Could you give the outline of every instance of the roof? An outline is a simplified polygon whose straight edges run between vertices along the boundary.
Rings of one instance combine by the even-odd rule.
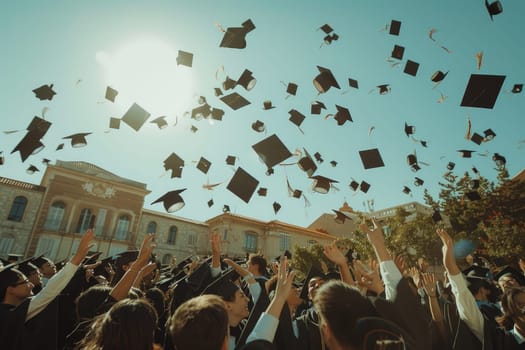
[[[106,180],[122,183],[143,189],[146,189],[147,185],[143,183],[128,179],[114,174],[108,171],[90,163],[81,161],[65,161],[57,160],[55,166],[79,172],[85,174],[93,176]]]
[[[525,181],[525,168],[523,169],[513,177],[512,176],[512,180],[521,181]]]
[[[186,218],[167,213],[161,212],[156,211],[148,209],[142,209],[142,214],[146,214],[150,215],[164,218],[174,220],[181,221],[197,225],[199,225],[207,227],[210,226],[205,222],[199,221]]]
[[[27,190],[41,192],[45,192],[46,187],[38,185],[25,182],[13,179],[2,177],[0,177],[0,184],[8,185],[9,186],[16,187]]]

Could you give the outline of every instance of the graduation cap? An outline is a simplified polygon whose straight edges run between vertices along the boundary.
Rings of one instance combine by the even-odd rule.
[[[404,186],[402,192],[408,195],[411,193],[411,190],[408,186]]]
[[[234,110],[236,110],[250,104],[251,103],[242,96],[235,92],[234,92],[230,94],[222,97],[220,99],[231,108]]]
[[[101,256],[102,252],[96,252],[94,253],[93,253],[89,256],[85,257],[82,263],[84,265],[90,265],[96,263],[100,256]]]
[[[464,158],[471,158],[472,154],[473,153],[476,151],[468,150],[462,150],[464,149],[456,151],[459,152],[461,157]]]
[[[316,115],[320,114],[322,109],[326,109],[326,107],[323,102],[317,101],[313,101],[311,105],[311,114],[315,114]]]
[[[263,109],[266,110],[272,109],[276,107],[272,105],[272,101],[270,100],[265,100],[263,103]]]
[[[43,85],[33,90],[32,90],[35,94],[36,97],[40,100],[52,100],[54,96],[56,93],[53,89],[53,84],[49,84],[51,85]]]
[[[414,184],[415,186],[419,186],[418,187],[423,185],[424,184],[424,180],[420,179],[422,178],[416,177],[415,176]]]
[[[282,206],[277,202],[275,201],[272,205],[275,215],[276,214],[278,213]]]
[[[339,35],[335,33],[333,33],[325,36],[323,40],[327,45],[331,44],[332,41],[335,41],[339,39]]]
[[[33,264],[29,261],[26,261],[22,263],[17,262],[17,266],[16,269],[21,272],[27,277],[29,275],[33,272],[38,271],[38,267]]]
[[[492,109],[494,106],[497,98],[506,76],[494,75],[488,75],[472,74],[466,87],[462,101],[460,105],[467,107],[474,107]]]
[[[495,162],[498,167],[502,167],[506,165],[506,158],[498,153],[495,153],[492,158],[494,162]]]
[[[371,186],[370,184],[365,181],[363,181],[359,184],[359,188],[363,193],[367,193]]]
[[[523,89],[523,84],[515,84],[512,89],[511,92],[515,94],[521,93]]]
[[[408,138],[411,134],[412,136],[415,132],[415,126],[411,125],[408,125],[405,121],[404,131]]]
[[[78,133],[76,134],[71,135],[61,138],[64,139],[71,139],[71,146],[75,148],[78,148],[86,146],[87,144],[86,136],[90,135],[92,133]]]
[[[484,267],[477,265],[472,265],[462,271],[463,274],[467,277],[475,277],[480,278],[491,279],[491,272],[489,268]]]
[[[416,172],[421,169],[418,163],[417,157],[415,153],[415,152],[408,155],[407,156],[407,163],[411,169],[412,171]]]
[[[179,194],[187,189],[180,189],[178,190],[170,191],[166,193],[151,203],[151,204],[155,204],[161,202],[163,203],[165,209],[168,213],[172,213],[179,210],[184,207],[185,203],[183,199]]]
[[[494,275],[494,280],[498,282],[500,278],[510,276],[514,278],[518,283],[521,286],[525,286],[525,278],[522,273],[521,273],[516,269],[508,265],[503,267]]]
[[[474,133],[470,138],[470,140],[478,145],[480,145],[484,140],[484,138],[480,135],[478,133]]]
[[[255,29],[255,26],[252,21],[249,19],[242,23],[242,27],[231,27],[227,29],[220,44],[220,47],[242,49],[246,47],[246,42],[245,38],[248,33]]]
[[[493,16],[499,14],[504,10],[500,1],[496,1],[490,2],[487,0],[485,0],[485,5],[488,12],[490,16],[491,20],[493,20]]]
[[[485,138],[485,141],[489,141],[493,139],[496,135],[494,131],[490,128],[484,131]]]
[[[398,36],[399,35],[401,26],[401,22],[397,20],[392,20],[390,25],[389,28],[389,34]]]
[[[298,111],[294,109],[292,109],[288,112],[290,115],[290,116],[289,120],[298,127],[300,127],[305,118],[305,116],[301,113]]]
[[[167,172],[167,170],[171,170],[172,171],[171,176],[171,178],[177,177],[181,178],[182,172],[182,168],[184,165],[184,160],[181,159],[177,154],[173,153],[171,153],[164,161],[164,168]]]
[[[378,149],[374,148],[375,149],[371,149],[359,151],[359,154],[365,169],[369,169],[373,168],[382,167],[384,166],[384,163],[382,159]]]
[[[47,132],[50,127],[52,123],[45,120],[36,116],[35,116],[30,123],[27,128],[28,131],[24,137],[11,152],[11,154],[19,150],[22,161],[24,161],[31,155],[37,154],[39,152],[44,148],[44,144],[40,141]]]
[[[225,80],[222,84],[223,89],[227,91],[228,90],[233,89],[236,85],[237,82],[229,77],[228,75]],[[222,91],[221,94],[219,95],[222,95]]]
[[[455,163],[453,162],[448,162],[447,167],[448,170],[452,171],[454,169],[455,165]]]
[[[258,132],[262,132],[266,130],[266,128],[264,122],[257,120],[251,124],[251,127],[254,131]]]
[[[22,260],[11,263],[6,265],[2,268],[0,268],[0,290],[4,290],[11,286],[15,286],[20,278],[19,274],[11,270],[18,270],[20,266],[30,262],[32,258],[27,258]]]
[[[349,185],[349,186],[353,191],[357,191],[359,188],[359,183],[357,181],[353,180],[352,180]]]
[[[471,189],[478,189],[480,186],[480,180],[478,179],[473,179],[470,181],[470,185]]]
[[[289,82],[291,83],[288,83],[286,91],[289,95],[291,95],[295,96],[297,92],[298,87],[299,86],[295,83]]]
[[[323,176],[317,175],[315,176],[311,176],[310,178],[314,180],[313,185],[313,190],[318,193],[325,194],[329,192],[332,183],[338,183],[338,181]]]
[[[268,191],[267,188],[261,187],[257,190],[257,194],[262,197],[265,197],[266,196]]]
[[[336,167],[338,163],[338,162],[334,160],[332,160],[331,162],[330,160],[330,165],[331,163],[332,167]]]
[[[240,166],[236,171],[226,188],[246,203],[250,203],[249,202],[254,192],[257,188],[260,182],[243,169]]]
[[[269,137],[252,146],[254,150],[259,156],[262,161],[266,164],[268,168],[272,168],[276,165],[290,157],[292,155],[290,152],[282,142],[282,141],[274,134]]]
[[[22,256],[21,254],[10,253],[7,257],[7,263],[16,262],[20,260],[21,260]]]
[[[167,127],[168,125],[168,124],[165,119],[166,118],[165,116],[161,116],[151,121],[150,123],[153,123],[157,125],[159,129],[163,129]]]
[[[31,174],[29,175],[36,173],[34,172],[39,172],[39,170],[36,166],[32,165],[31,165],[26,169],[26,173]]]
[[[252,90],[255,86],[257,81],[253,76],[251,71],[245,69],[239,78],[236,83],[236,85],[240,85],[246,89],[248,91]]]
[[[211,294],[216,295],[221,297],[225,300],[233,300],[236,292],[240,289],[239,286],[232,282],[239,278],[239,275],[231,268],[225,271],[224,271],[209,284],[204,290],[201,294]]]
[[[354,79],[350,78],[348,78],[349,86],[356,89],[360,88],[358,86],[358,81]]]
[[[415,62],[411,60],[407,60],[407,61],[404,68],[404,73],[408,74],[409,75],[416,76],[419,67],[419,63]]]
[[[391,54],[391,57],[399,60],[402,60],[404,53],[405,48],[402,46],[396,45],[395,44]]]
[[[3,152],[0,152],[0,165],[3,165],[5,161],[5,157],[3,156]]]
[[[113,258],[115,268],[120,269],[125,265],[128,265],[133,262],[137,260],[139,254],[139,250],[129,250],[118,253]]]
[[[334,219],[334,221],[338,224],[344,224],[345,220],[348,219],[352,220],[340,211],[333,209],[332,210],[336,215]]]
[[[110,120],[109,128],[114,129],[118,129],[120,128],[120,124],[121,120],[120,118],[111,117]]]
[[[334,117],[334,118],[339,126],[343,125],[346,121],[354,122],[353,121],[351,115],[348,109],[344,107],[337,105],[336,104],[337,112]]]
[[[329,273],[325,274],[322,270],[315,265],[312,265],[309,269],[308,271],[301,290],[300,297],[304,300],[308,300],[308,295],[309,283],[311,279],[315,278],[319,278],[325,280],[333,279],[336,275]]]
[[[229,205],[224,205],[223,208],[223,212],[225,213],[229,213],[231,211]]]
[[[114,89],[109,86],[107,86],[105,94],[105,98],[110,101],[113,102],[115,102],[115,98],[117,97],[118,93],[118,91]]]
[[[181,64],[188,67],[192,67],[193,58],[193,54],[191,53],[180,50],[178,51],[178,55],[176,59],[177,65],[179,65]]]
[[[332,87],[336,87],[334,88],[340,89],[340,87],[334,76],[330,70],[321,66],[317,66],[320,73],[314,78],[313,83],[315,87],[319,93],[324,93]]]
[[[432,214],[431,217],[434,223],[436,223],[442,221],[442,217],[439,210],[437,209],[435,209]]]
[[[317,162],[321,163],[325,162],[324,161],[321,154],[319,152],[315,152],[317,153],[314,153],[314,156]]]
[[[196,167],[202,172],[206,175],[209,170],[209,169],[211,166],[211,162],[206,159],[203,157],[201,157]]]
[[[431,77],[431,81],[436,82],[434,83],[438,83],[440,82],[445,78],[448,73],[448,72],[445,73],[440,70],[437,70]]]
[[[236,161],[236,157],[231,155],[228,155],[226,159],[226,161],[225,159],[227,165],[235,166]]]
[[[379,89],[379,93],[382,95],[388,94],[390,91],[390,85],[388,84],[384,84],[382,85],[378,85],[377,88]]]
[[[317,167],[315,163],[306,149],[303,148],[304,152],[305,152],[305,156],[301,158],[298,162],[298,165],[300,169],[307,173],[308,176],[312,176],[313,174],[317,169]]]
[[[138,131],[143,125],[150,116],[150,113],[145,110],[135,102],[128,110],[121,119],[125,123],[136,131]]]
[[[214,88],[214,92],[215,96],[222,96],[223,94],[221,89],[219,88]]]

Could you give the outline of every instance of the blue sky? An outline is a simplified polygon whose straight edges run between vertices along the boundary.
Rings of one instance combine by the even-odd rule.
[[[505,156],[511,176],[525,167],[524,94],[511,94],[512,85],[525,82],[525,50],[520,32],[525,3],[521,1],[501,1],[504,10],[491,21],[483,1],[371,1],[284,1],[93,1],[22,1],[6,3],[1,14],[0,29],[4,49],[0,58],[1,131],[21,130],[15,133],[0,133],[0,148],[5,158],[0,175],[38,184],[45,169],[41,159],[90,162],[116,174],[148,184],[149,193],[144,207],[161,211],[163,206],[149,204],[166,192],[184,188],[185,207],[174,214],[202,221],[221,213],[225,203],[233,212],[263,220],[280,220],[305,227],[322,213],[339,208],[345,200],[357,210],[365,210],[363,203],[373,199],[375,210],[415,200],[421,202],[424,187],[437,196],[439,182],[449,161],[455,162],[458,175],[476,166],[482,175],[495,180],[496,172],[491,156],[496,152]],[[326,195],[311,191],[312,181],[296,165],[276,166],[272,176],[250,146],[275,133],[292,153],[304,147],[312,154],[319,151],[325,160],[315,173],[340,181]],[[471,73],[507,76],[493,109],[460,107],[461,100]],[[238,156],[237,164],[257,179],[260,186],[268,188],[268,197],[259,197],[255,192],[248,205],[225,188],[236,169],[225,164],[226,155]],[[227,75],[236,80],[246,68],[253,72],[258,84],[249,92],[239,86],[233,89],[252,103],[234,112],[214,95],[214,87],[219,87]],[[10,153],[25,134],[25,129],[34,116],[41,116],[45,108],[44,117],[53,124],[43,139],[46,149],[22,162],[19,153]],[[109,130],[109,117],[121,117],[134,102],[152,114],[138,133],[123,123],[119,130]],[[238,27],[249,18],[257,28],[248,34],[246,49],[219,48],[223,34],[218,28]],[[205,96],[211,106],[225,110],[223,121],[192,120],[186,112],[198,106],[199,96]],[[341,87],[319,95],[313,85],[318,65],[331,69]],[[378,147],[386,166],[365,171],[357,151]],[[472,133],[492,128],[497,135],[492,141],[478,145],[465,139],[468,115],[472,122]],[[173,151],[186,161],[181,178],[170,178],[162,163]],[[336,111],[335,104],[348,108],[354,120],[339,127],[334,119],[323,116]],[[87,147],[73,148],[61,137],[80,132],[90,132]],[[44,84],[54,84],[55,96],[51,101],[38,101],[32,90]],[[178,50],[194,53],[193,68],[176,65]],[[328,23],[340,39],[322,46],[324,33],[318,28]],[[405,47],[404,57],[397,65],[387,61],[395,44]],[[423,166],[416,174],[406,164],[406,156],[415,151]],[[300,130],[288,120],[291,108],[307,116]],[[352,179],[372,184],[368,193],[353,192],[348,185]],[[417,127],[414,137],[428,142],[427,149],[404,134],[404,122]],[[305,208],[305,200],[288,197],[287,178],[294,189],[300,189],[311,204]],[[420,64],[416,77],[402,72],[407,58]],[[400,36],[393,36],[383,29],[393,20],[402,21]],[[201,155],[213,163],[207,175],[200,172],[195,166]],[[310,104],[317,99],[328,107],[322,115],[311,115]],[[119,91],[115,104],[103,99],[107,85]],[[150,120],[164,115],[171,126],[160,131]],[[450,73],[436,88],[430,78],[438,70]],[[250,125],[258,119],[267,125],[267,133],[255,133]],[[298,95],[287,97],[283,84],[298,83]],[[476,150],[471,159],[459,158],[458,149]],[[375,86],[390,83],[390,94],[380,95]],[[24,170],[32,163],[41,171],[29,176]],[[359,80],[359,89],[348,88],[348,78]],[[210,192],[202,187],[205,183],[223,183]],[[264,111],[261,104],[270,99],[276,108]],[[475,55],[483,51],[483,63],[478,71]],[[416,175],[426,182],[419,188],[412,185]],[[276,215],[271,205],[276,201],[283,207]],[[412,196],[402,193],[403,185],[412,188]],[[66,142],[63,150],[55,152],[56,145]],[[299,159],[293,156],[283,163],[294,163]],[[429,37],[430,29],[436,29],[433,42]],[[213,198],[215,205],[208,209],[208,200]],[[192,124],[198,128],[196,134],[190,131]]]

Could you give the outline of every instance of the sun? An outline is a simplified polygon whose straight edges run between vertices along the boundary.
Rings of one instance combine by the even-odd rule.
[[[101,51],[96,53],[96,61],[104,67],[107,84],[119,92],[116,102],[120,105],[129,105],[137,103],[154,115],[179,115],[190,108],[193,95],[193,81],[190,67],[178,65],[176,60],[178,52],[173,45],[155,37],[139,37],[121,46],[112,53]]]

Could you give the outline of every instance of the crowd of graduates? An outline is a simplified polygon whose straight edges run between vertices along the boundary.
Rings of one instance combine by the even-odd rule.
[[[212,251],[209,257],[193,257],[163,267],[154,259],[155,234],[147,235],[138,251],[130,251],[102,260],[99,254],[88,256],[94,234],[90,229],[84,234],[76,253],[69,261],[57,264],[43,256],[4,262],[0,268],[0,349],[128,350],[177,349],[229,350],[238,349],[276,349],[280,350],[319,349],[400,349],[417,350],[440,349],[525,349],[525,263],[497,269],[486,260],[470,256],[468,268],[459,269],[465,262],[455,260],[453,240],[445,230],[437,228],[436,239],[442,242],[443,268],[431,273],[423,260],[410,268],[403,256],[393,256],[386,247],[380,225],[373,220],[372,225],[362,224],[361,228],[375,251],[376,259],[367,264],[340,250],[335,242],[324,247],[324,253],[334,268],[324,269],[314,266],[308,271],[296,272],[307,276],[299,283],[297,274],[289,266],[291,256],[288,252],[271,261],[258,254],[251,254],[242,260],[221,256],[221,239],[217,233],[210,233]]]

